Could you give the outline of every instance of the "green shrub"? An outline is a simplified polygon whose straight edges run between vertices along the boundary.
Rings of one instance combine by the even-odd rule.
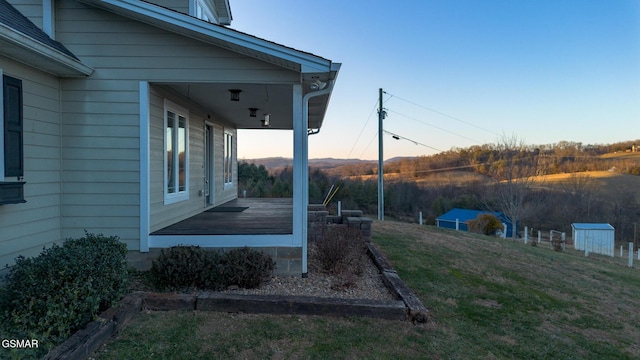
[[[468,229],[472,232],[482,233],[486,235],[495,235],[496,231],[502,229],[502,225],[499,219],[495,216],[491,214],[479,214],[477,218],[468,222]]]
[[[78,239],[67,239],[62,246],[54,245],[33,258],[18,257],[14,266],[9,269],[4,288],[0,289],[0,318],[2,322],[3,331],[26,338],[38,338],[44,347],[52,347],[62,342],[71,334],[86,325],[100,312],[113,304],[125,295],[128,289],[128,275],[126,263],[127,247],[116,237],[106,237],[85,232],[85,237]]]
[[[225,279],[227,285],[236,285],[243,288],[254,288],[259,287],[264,280],[269,278],[276,265],[272,260],[271,257],[255,250],[251,249],[245,247],[231,250],[223,255],[223,264]]]
[[[222,271],[220,263],[221,262],[219,253],[214,251],[208,251],[197,246],[177,246],[167,249],[163,249],[159,257],[153,261],[150,271],[150,276],[152,284],[159,290],[176,290],[190,288],[213,289],[220,289],[223,285]]]
[[[154,260],[150,272],[151,283],[159,290],[182,290],[192,288],[220,290],[232,285],[247,288],[258,287],[265,279],[269,277],[274,269],[275,265],[270,256],[249,248],[234,249],[225,253],[205,249],[195,246],[176,246],[169,249],[163,250],[158,258]]]

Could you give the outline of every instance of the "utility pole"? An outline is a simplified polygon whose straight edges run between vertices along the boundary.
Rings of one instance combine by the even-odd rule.
[[[383,168],[384,164],[383,155],[383,120],[385,116],[385,113],[383,109],[383,90],[381,87],[379,90],[379,98],[378,121],[379,128],[378,133],[378,148],[379,152],[378,157],[378,221],[384,221],[384,172]]]

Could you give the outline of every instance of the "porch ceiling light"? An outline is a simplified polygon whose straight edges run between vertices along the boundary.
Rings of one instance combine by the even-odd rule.
[[[315,80],[315,81],[310,84],[310,89],[315,91],[316,90],[322,90],[327,86],[327,82],[323,82],[318,79]]]
[[[249,111],[249,116],[252,117],[257,117],[257,112],[258,108],[250,108],[248,109]]]
[[[230,95],[230,100],[233,101],[239,101],[240,99],[240,94],[242,90],[238,89],[229,89]]]

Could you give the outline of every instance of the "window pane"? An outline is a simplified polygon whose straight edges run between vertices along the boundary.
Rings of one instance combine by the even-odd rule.
[[[173,159],[174,127],[175,115],[171,112],[167,112],[167,125],[165,137],[166,146],[167,152],[166,157],[167,169],[166,167],[167,185],[167,193],[175,193],[175,186],[173,172],[174,174]]]
[[[233,178],[232,175],[232,160],[233,138],[232,134],[225,133],[224,140],[224,173],[223,175],[225,184],[232,183]]]
[[[179,188],[179,192],[186,191],[186,141],[187,143],[186,134],[186,119],[180,115],[179,119],[178,138],[178,153],[179,157],[178,161],[179,165],[178,172]]]

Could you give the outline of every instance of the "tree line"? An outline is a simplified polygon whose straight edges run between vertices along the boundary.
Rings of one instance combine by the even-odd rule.
[[[576,222],[608,222],[616,228],[616,240],[634,240],[634,222],[640,222],[640,202],[634,192],[621,187],[612,192],[601,192],[594,179],[581,175],[582,171],[615,169],[619,172],[640,175],[640,157],[604,159],[600,155],[612,152],[625,152],[640,141],[597,146],[566,142],[544,146],[528,146],[514,138],[504,138],[500,143],[453,150],[435,155],[399,160],[385,165],[385,173],[401,173],[404,180],[385,183],[385,215],[409,221],[417,219],[419,211],[428,224],[434,224],[437,217],[454,208],[481,209],[504,212],[510,218],[532,228],[570,232],[570,224]],[[359,209],[368,214],[375,214],[377,210],[377,181],[330,175],[317,168],[309,171],[309,203],[322,203],[331,186],[340,186],[330,206],[335,206],[335,200],[341,200],[344,209]],[[272,173],[263,166],[242,162],[238,168],[240,192],[246,191],[248,197],[291,197],[293,192],[291,167]],[[433,183],[417,183],[414,179],[425,177],[432,173],[446,171],[442,169],[454,169],[478,173],[486,177],[486,182],[473,177],[467,180]],[[553,174],[559,172],[572,173],[566,182],[558,186],[541,186],[532,179],[536,176]]]

